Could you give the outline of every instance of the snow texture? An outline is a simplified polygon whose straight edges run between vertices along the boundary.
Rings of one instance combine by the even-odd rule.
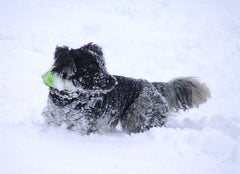
[[[190,174],[238,174],[240,170],[240,109],[239,105],[240,75],[239,71],[240,61],[240,2],[236,0],[185,0],[181,1],[173,0],[121,1],[71,0],[66,1],[46,0],[32,1],[28,0],[16,1],[0,1],[1,12],[0,21],[0,80],[0,173],[7,174],[38,174],[43,173],[47,174],[112,173],[136,173],[140,174],[151,173],[177,174],[181,173]],[[91,41],[102,46],[105,54],[107,67],[110,73],[155,81],[167,81],[179,76],[189,76],[198,77],[210,87],[212,97],[207,103],[195,109],[173,116],[167,123],[167,127],[155,128],[143,133],[130,135],[116,133],[104,135],[94,134],[85,137],[61,128],[49,127],[44,124],[41,113],[47,101],[48,88],[43,85],[40,77],[52,63],[53,53],[56,45],[65,45],[76,48]]]

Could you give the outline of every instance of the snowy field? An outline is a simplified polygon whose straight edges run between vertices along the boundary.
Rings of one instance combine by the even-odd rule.
[[[240,85],[240,0],[235,0],[121,0],[115,1],[109,0],[67,0],[63,1],[51,0],[34,1],[30,0],[1,0],[0,5],[1,12],[0,20],[0,174],[7,174],[132,174],[240,174]],[[166,128],[154,128],[147,132],[129,136],[122,133],[116,133],[103,135],[93,134],[89,136],[83,136],[60,128],[48,127],[42,121],[41,112],[46,104],[48,89],[42,82],[41,75],[53,64],[53,55],[56,45],[66,45],[73,48],[80,47],[89,42],[94,42],[102,46],[109,72],[113,74],[146,79],[150,81],[167,81],[175,77],[184,76],[191,76],[198,77],[211,88],[212,98],[205,104],[196,109],[177,114],[169,119]]]

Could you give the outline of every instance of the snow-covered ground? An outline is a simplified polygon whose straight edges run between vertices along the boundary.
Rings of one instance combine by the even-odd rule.
[[[9,0],[0,2],[1,13],[0,18],[0,174],[90,174],[94,173],[139,174],[236,174],[240,173],[240,71],[240,0],[234,0],[120,0],[116,1],[108,0],[67,0],[63,1],[51,0],[34,1],[30,0]],[[70,47],[77,48],[91,41],[102,46],[104,51],[109,73],[138,78],[143,78],[153,81],[166,81],[179,76],[191,76],[198,77],[208,85],[212,93],[212,98],[205,104],[196,109],[181,113],[171,117],[166,128],[156,128],[144,133],[129,135],[120,133],[84,136],[59,128],[48,128],[42,121],[41,112],[46,104],[48,89],[42,82],[40,77],[52,64],[55,45],[66,45]]]

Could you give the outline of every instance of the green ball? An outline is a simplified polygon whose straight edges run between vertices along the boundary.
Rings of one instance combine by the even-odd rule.
[[[53,87],[54,82],[56,75],[51,72],[51,71],[53,68],[53,66],[52,66],[49,71],[45,73],[41,76],[44,84],[49,87]]]

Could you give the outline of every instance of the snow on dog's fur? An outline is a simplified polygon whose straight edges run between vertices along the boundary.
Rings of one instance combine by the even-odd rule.
[[[171,112],[197,107],[202,103],[206,102],[210,96],[210,92],[206,85],[201,83],[195,79],[190,77],[184,78],[178,78],[166,83],[162,82],[157,82],[151,83],[146,80],[129,78],[121,76],[110,75],[106,70],[102,49],[97,45],[90,43],[78,49],[70,49],[67,47],[56,47],[53,68],[51,71],[58,79],[62,79],[50,86],[49,96],[47,105],[42,113],[47,124],[60,126],[64,126],[69,129],[77,131],[83,134],[87,134],[109,130],[114,130],[117,125],[121,125],[123,132],[132,133],[143,132],[153,127],[162,126],[165,124],[167,118]],[[60,86],[59,83],[65,83]]]

